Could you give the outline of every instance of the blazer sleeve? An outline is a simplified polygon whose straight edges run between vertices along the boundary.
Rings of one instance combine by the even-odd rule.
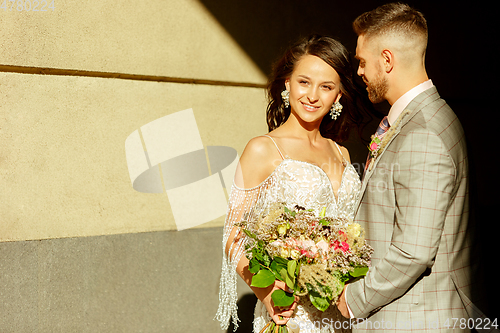
[[[391,209],[386,219],[393,219],[393,232],[388,250],[378,263],[371,267],[365,278],[351,284],[346,293],[346,301],[356,318],[366,318],[374,311],[405,294],[425,271],[433,265],[443,230],[447,211],[453,196],[456,168],[452,159],[442,141],[435,133],[422,129],[404,135],[400,134],[394,141],[401,140],[395,161],[399,166],[392,176],[394,187],[393,192],[389,190],[385,195],[395,195],[396,210]]]

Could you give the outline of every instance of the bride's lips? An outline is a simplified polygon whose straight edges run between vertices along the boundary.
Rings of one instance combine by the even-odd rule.
[[[301,103],[306,111],[313,112],[317,111],[320,107],[318,106],[313,106],[309,104],[303,103]]]

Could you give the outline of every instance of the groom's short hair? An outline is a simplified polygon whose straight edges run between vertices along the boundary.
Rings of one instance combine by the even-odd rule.
[[[427,45],[428,33],[427,23],[422,13],[403,3],[389,3],[376,8],[372,11],[366,12],[357,17],[353,23],[354,30],[358,36],[362,35],[367,39],[388,36],[398,36],[402,41],[414,42],[418,41],[419,46],[424,48],[420,51],[424,53]]]

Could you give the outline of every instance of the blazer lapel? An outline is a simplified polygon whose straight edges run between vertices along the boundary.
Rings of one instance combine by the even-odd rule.
[[[392,142],[399,134],[401,130],[416,114],[420,110],[431,102],[439,98],[440,98],[436,88],[433,86],[420,94],[411,101],[393,125],[386,135],[390,135],[390,136],[384,150],[376,157],[371,160],[366,172],[363,176],[362,187],[356,203],[356,209],[355,216],[359,209],[362,198],[363,197],[369,180],[375,172],[378,163],[385,152]],[[393,133],[389,133],[390,130]]]

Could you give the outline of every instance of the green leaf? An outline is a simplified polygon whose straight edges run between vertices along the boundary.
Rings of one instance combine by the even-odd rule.
[[[269,267],[271,259],[267,252],[264,249],[256,247],[252,249],[252,257],[256,259],[258,261],[263,265],[267,267]]]
[[[261,252],[261,250],[257,248],[253,248],[252,251],[252,257],[256,259],[257,261],[262,262],[263,262],[262,250]]]
[[[296,212],[289,209],[285,206],[284,209],[285,212],[289,214],[293,217],[295,217],[296,213]]]
[[[317,293],[315,292],[309,292],[309,297],[311,301],[312,304],[319,310],[323,312],[329,307],[330,303],[330,302],[327,298],[323,297]]]
[[[247,230],[243,229],[243,232],[249,237],[255,239],[257,238],[256,235],[251,232]]]
[[[297,265],[297,261],[295,260],[289,260],[287,264],[287,270],[290,277],[293,277],[293,282],[295,279],[295,270]]]
[[[291,281],[293,280],[289,277],[291,276],[287,276],[285,280],[286,285],[291,289],[293,290],[294,288],[294,281]]]
[[[267,252],[264,251],[263,256],[262,254],[263,260],[263,262],[265,266],[269,267],[271,262],[271,258],[270,257],[267,253]]]
[[[289,260],[287,266],[287,276],[285,281],[288,287],[293,290],[294,288],[296,277],[295,272],[296,274],[297,261],[293,260]]]
[[[249,270],[252,274],[256,274],[259,270],[260,272],[261,267],[260,263],[254,258],[251,259],[249,263]]]
[[[319,215],[319,217],[323,217],[321,218],[325,217],[326,213],[326,207],[327,206],[323,207]]]
[[[298,276],[300,271],[300,268],[301,264],[300,263],[298,264],[297,265],[295,272],[295,276]]]
[[[354,270],[348,273],[351,275],[351,276],[356,278],[357,277],[365,276],[367,273],[369,269],[369,267],[365,266],[360,266],[362,267],[358,267],[354,268]]]
[[[274,303],[274,306],[279,307],[287,307],[291,305],[294,301],[295,299],[292,293],[285,292],[284,290],[280,289],[278,289],[273,292],[271,296]]]
[[[276,256],[275,258],[274,256],[274,261],[275,261],[279,264],[286,266],[287,265],[289,260],[286,259],[281,257]]]
[[[281,268],[280,273],[281,279],[282,281],[286,281],[287,275],[287,271],[286,267],[282,267],[284,268]]]
[[[265,288],[271,285],[276,279],[273,273],[270,271],[266,269],[260,269],[252,278],[251,286],[257,287],[260,288]]]
[[[282,279],[281,274],[281,270],[286,268],[286,263],[285,265],[278,263],[280,262],[276,260],[276,258],[275,256],[275,260],[272,261],[270,267],[271,270],[274,274],[276,278],[280,280]]]
[[[308,283],[306,284],[311,302],[317,309],[324,312],[329,306],[333,297],[331,288],[327,286],[321,284],[318,286],[313,287],[311,284]],[[329,296],[327,297],[323,297],[316,288],[320,288],[323,293]]]

